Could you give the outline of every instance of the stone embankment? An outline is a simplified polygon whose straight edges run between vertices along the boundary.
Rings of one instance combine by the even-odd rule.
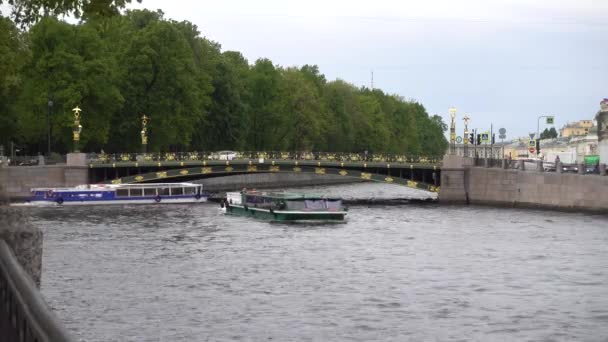
[[[566,210],[589,211],[603,213],[608,213],[608,176],[602,175],[560,173],[525,170],[518,170],[498,168],[474,167],[471,159],[454,156],[446,156],[442,170],[441,188],[438,199],[442,203],[465,203],[517,207],[531,207]]]

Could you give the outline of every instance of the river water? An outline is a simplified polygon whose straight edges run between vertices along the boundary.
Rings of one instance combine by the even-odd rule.
[[[43,263],[42,292],[49,304],[77,339],[84,341],[572,341],[608,341],[608,217],[551,211],[449,206],[430,204],[352,206],[345,225],[274,224],[240,217],[221,216],[215,203],[201,205],[98,207],[32,209],[32,221],[45,232]],[[343,194],[351,198],[425,197],[424,193],[390,185],[360,184],[313,189],[317,192]]]

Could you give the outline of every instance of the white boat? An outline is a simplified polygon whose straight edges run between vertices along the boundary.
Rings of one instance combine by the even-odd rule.
[[[204,193],[201,184],[189,183],[146,183],[142,184],[119,184],[105,185],[101,184],[81,185],[69,188],[35,188],[31,189],[32,196],[28,204],[36,206],[77,205],[122,204],[158,204],[181,203],[193,203],[206,202],[208,198],[208,194]]]

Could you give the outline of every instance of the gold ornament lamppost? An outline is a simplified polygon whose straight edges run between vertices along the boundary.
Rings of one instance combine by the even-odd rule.
[[[456,137],[455,128],[455,124],[456,108],[452,107],[449,110],[450,116],[451,118],[450,135],[451,155],[455,153],[455,143]]]
[[[464,140],[463,138],[464,146],[464,156],[467,157],[469,140],[468,123],[470,120],[470,119],[466,113],[463,118],[464,124]]]
[[[142,128],[140,134],[141,136],[142,152],[144,155],[147,151],[148,138],[147,133],[147,124],[149,120],[149,116],[148,118],[144,113],[141,118]]]
[[[74,151],[75,153],[79,152],[79,146],[80,135],[82,130],[82,126],[80,123],[81,109],[77,106],[71,110],[74,112],[73,138],[74,144]]]

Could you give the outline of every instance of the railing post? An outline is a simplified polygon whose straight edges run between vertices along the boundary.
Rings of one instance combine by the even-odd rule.
[[[19,262],[24,269],[32,278],[37,287],[40,287],[41,277],[43,236],[42,231],[28,222],[26,217],[22,211],[15,210],[9,207],[2,206],[0,202],[0,239],[4,240],[13,251]]]
[[[562,163],[561,161],[557,161],[555,164],[555,167],[556,173],[561,173],[559,174],[563,173]]]
[[[606,170],[607,168],[606,164],[603,163],[599,165],[599,172],[601,176],[605,176],[607,175]]]
[[[524,160],[518,160],[519,170],[524,171],[525,171],[525,164]]]
[[[585,164],[583,163],[578,163],[578,174],[585,174]]]

